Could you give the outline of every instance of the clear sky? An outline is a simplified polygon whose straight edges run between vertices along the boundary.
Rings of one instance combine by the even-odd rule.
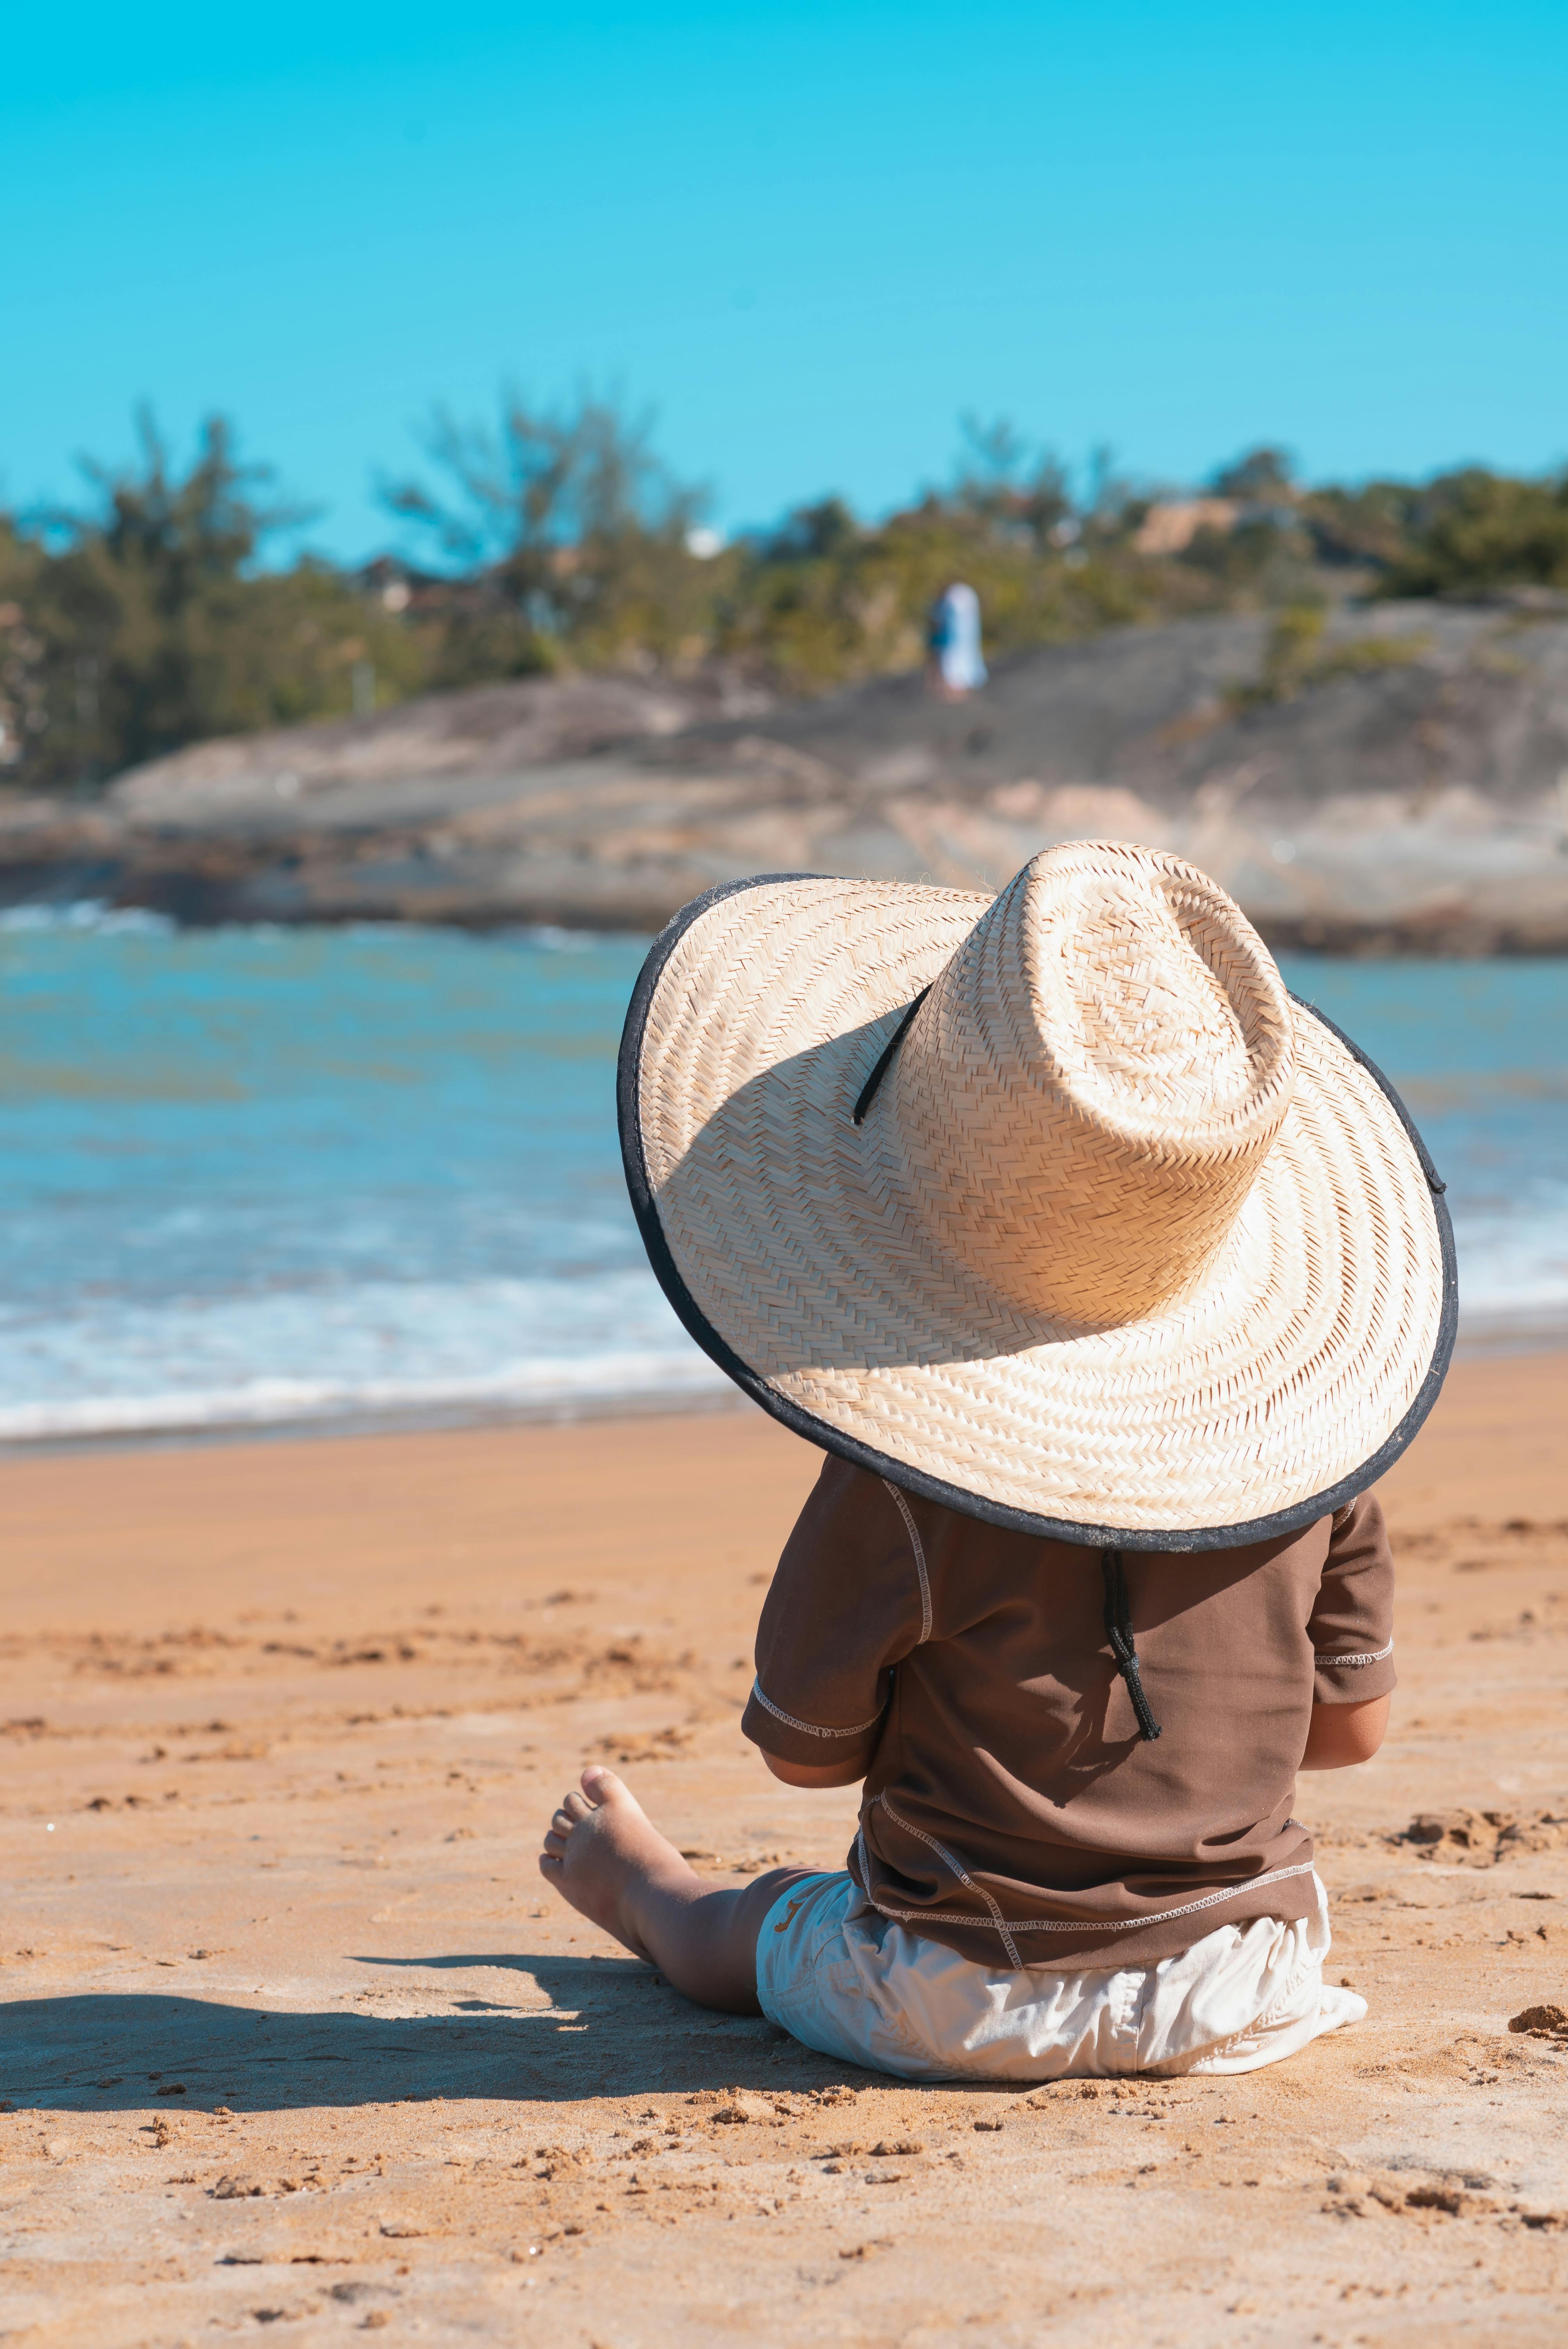
[[[482,413],[504,378],[547,398],[587,378],[657,408],[661,446],[678,471],[711,481],[721,523],[754,521],[833,489],[874,512],[951,469],[961,410],[1002,414],[1076,461],[1102,441],[1140,479],[1185,481],[1256,440],[1284,440],[1312,477],[1423,471],[1468,456],[1532,469],[1568,457],[1568,14],[1562,0],[1323,0],[1306,9],[1210,0],[708,0],[428,1],[79,1],[10,17],[0,83],[0,494],[14,504],[69,490],[75,453],[128,454],[132,403],[149,398],[181,444],[203,411],[224,409],[294,493],[326,507],[311,538],[339,554],[364,554],[396,535],[373,502],[376,470],[406,468],[432,400]]]

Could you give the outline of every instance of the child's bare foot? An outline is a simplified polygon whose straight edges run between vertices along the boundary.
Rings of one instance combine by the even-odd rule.
[[[637,1893],[655,1888],[679,1895],[700,1892],[700,1881],[675,1847],[656,1831],[624,1783],[610,1769],[593,1764],[582,1772],[582,1793],[568,1792],[552,1819],[540,1859],[541,1871],[577,1909],[643,1959],[651,1954],[637,1927]]]

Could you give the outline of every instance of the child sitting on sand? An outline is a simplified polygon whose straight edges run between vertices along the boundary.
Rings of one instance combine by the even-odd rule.
[[[552,1819],[540,1865],[568,1899],[703,2005],[768,2016],[820,2052],[906,2077],[1037,2081],[1070,2075],[1248,2071],[1365,2014],[1365,2002],[1322,1981],[1329,1925],[1309,1834],[1291,1815],[1297,1773],[1367,1761],[1382,1741],[1392,1688],[1391,1559],[1372,1483],[1413,1438],[1441,1386],[1455,1321],[1452,1245],[1435,1174],[1396,1096],[1345,1038],[1287,994],[1267,950],[1222,890],[1171,854],[1083,843],[1042,853],[994,903],[926,887],[790,876],[712,891],[657,940],[634,996],[621,1061],[621,1127],[634,1202],[655,1268],[687,1328],[749,1395],[830,1454],[767,1596],[744,1731],[787,1785],[863,1785],[859,1829],[842,1872],[779,1869],[733,1890],[706,1889],[612,1771],[590,1768]]]

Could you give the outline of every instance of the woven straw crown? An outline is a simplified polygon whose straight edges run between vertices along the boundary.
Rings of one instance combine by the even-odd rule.
[[[1272,959],[1226,895],[1201,874],[1145,854],[1066,849],[1029,865],[985,913],[937,979],[899,1050],[870,1114],[890,1195],[941,1251],[996,1297],[1058,1330],[1120,1327],[1170,1305],[1204,1274],[1225,1238],[1291,1102],[1295,1071],[1289,1001]]]
[[[1218,885],[1174,856],[1126,844],[1080,842],[1037,856],[995,901],[921,887],[796,876],[718,890],[677,918],[651,953],[628,1019],[621,1076],[623,1141],[634,1206],[656,1270],[693,1334],[764,1406],[818,1442],[961,1509],[1041,1531],[1172,1548],[1241,1539],[1337,1505],[1409,1440],[1438,1392],[1453,1334],[1452,1243],[1425,1156],[1395,1096],[1336,1030],[1290,998],[1264,943]]]

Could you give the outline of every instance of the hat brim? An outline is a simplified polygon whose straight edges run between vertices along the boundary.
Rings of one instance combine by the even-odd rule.
[[[1457,1280],[1451,1226],[1431,1160],[1392,1085],[1332,1021],[1296,998],[1296,1097],[1243,1210],[1251,1245],[1224,1251],[1202,1293],[1144,1322],[1086,1333],[1022,1326],[1004,1342],[937,1269],[919,1298],[880,1253],[878,1185],[848,1139],[855,1100],[908,1005],[938,974],[990,900],[923,886],[788,874],[723,885],[686,905],[654,943],[631,1000],[617,1070],[620,1135],[631,1201],[655,1274],[690,1336],[763,1410],[810,1441],[927,1498],[1005,1527],[1083,1545],[1169,1551],[1242,1546],[1297,1530],[1367,1489],[1407,1448],[1437,1401],[1457,1333]]]

